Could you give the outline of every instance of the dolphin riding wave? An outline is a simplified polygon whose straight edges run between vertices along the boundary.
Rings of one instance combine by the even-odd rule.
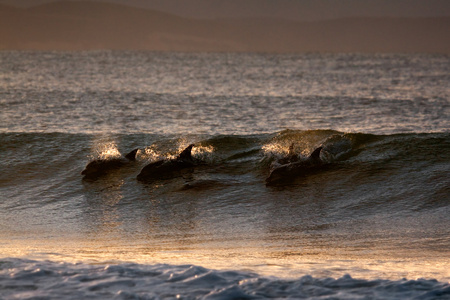
[[[196,166],[204,164],[202,160],[197,159],[193,157],[191,151],[195,144],[191,144],[180,153],[176,158],[168,160],[163,159],[149,164],[145,166],[137,176],[137,180],[145,182],[148,182],[161,179],[169,179],[180,175],[184,171],[191,169]]]
[[[290,155],[289,162],[273,168],[270,173],[266,180],[266,185],[272,185],[281,184],[291,180],[296,177],[304,175],[321,167],[327,163],[320,158],[320,154],[323,148],[322,146],[314,150],[311,155],[307,158],[303,160],[298,160],[298,157],[294,157],[291,152]]]
[[[133,150],[129,153],[124,156],[114,158],[106,159],[96,159],[88,163],[85,168],[80,174],[84,175],[83,179],[92,180],[98,179],[100,177],[105,175],[112,170],[118,169],[124,166],[130,162],[135,161],[137,152],[139,150],[138,148]]]

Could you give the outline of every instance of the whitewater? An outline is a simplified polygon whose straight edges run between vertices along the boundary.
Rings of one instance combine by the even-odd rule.
[[[413,54],[292,54],[176,53],[107,51],[69,52],[1,51],[0,64],[0,299],[407,299],[450,299],[450,196],[450,59],[449,55]],[[173,159],[190,144],[194,144],[191,155],[204,163],[185,172],[148,183],[135,179],[145,165],[163,159]],[[324,166],[269,187],[265,184],[271,170],[293,153],[303,160],[319,147],[324,147],[321,156]],[[138,148],[136,160],[89,181],[80,174],[90,160],[116,158]]]

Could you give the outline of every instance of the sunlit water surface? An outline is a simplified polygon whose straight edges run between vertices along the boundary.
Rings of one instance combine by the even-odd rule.
[[[210,297],[182,285],[198,276],[205,279],[198,285],[219,298],[237,298],[257,294],[269,296],[258,276],[297,279],[307,274],[316,278],[341,277],[341,281],[316,281],[317,290],[303,296],[313,298],[322,293],[342,299],[365,294],[385,300],[394,286],[393,300],[408,296],[429,299],[449,294],[449,287],[433,281],[404,282],[395,280],[425,278],[449,282],[450,192],[450,60],[446,55],[318,55],[200,54],[98,51],[94,52],[0,52],[0,169],[0,269],[5,285],[0,286],[11,297],[25,297],[35,281],[36,296],[63,295],[42,280],[46,275],[61,281],[62,289],[73,290],[72,298],[92,296],[93,288],[78,277],[64,277],[72,271],[93,281],[111,280],[101,288],[110,297],[127,298],[118,289],[125,279],[134,284],[137,279],[124,274],[144,274],[143,284],[158,286],[160,298],[176,297],[180,290],[189,291],[191,298]],[[267,187],[264,182],[274,161],[286,156],[292,144],[296,154],[306,157],[321,144],[327,151],[328,167],[282,186]],[[207,166],[174,178],[146,184],[136,180],[136,176],[147,163],[163,158],[173,158],[190,143],[195,143],[194,156],[205,161]],[[89,160],[123,155],[135,148],[140,148],[136,162],[95,181],[82,180],[80,173]],[[243,285],[228,278],[248,278],[245,272],[255,273],[262,286]],[[218,271],[210,271],[224,281],[213,281],[201,267],[239,272],[230,277]],[[87,266],[45,264],[47,260],[55,262],[81,262]],[[119,269],[92,269],[88,266],[115,264]],[[172,285],[169,274],[189,274]],[[155,297],[129,288],[130,296]],[[148,274],[161,274],[163,283],[154,283]],[[293,286],[311,284],[309,278],[302,279]],[[194,269],[177,269],[177,265],[195,265]],[[286,295],[296,298],[300,289],[294,289]],[[229,285],[233,292],[223,294],[223,287]],[[126,261],[141,264],[137,266],[123,265]],[[281,288],[286,283],[269,282]],[[17,283],[17,295],[10,287]],[[342,289],[358,288],[345,294]]]

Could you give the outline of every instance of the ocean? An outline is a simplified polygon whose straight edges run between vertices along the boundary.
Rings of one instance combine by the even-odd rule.
[[[450,299],[450,56],[426,54],[324,54],[184,53],[105,51],[69,52],[1,51],[0,64],[0,299],[435,299]],[[136,179],[143,167],[155,161],[173,159],[190,144],[194,144],[192,155],[203,164],[146,183]],[[285,175],[278,184],[265,184],[270,173],[292,155],[305,162],[317,147],[322,147],[319,167]],[[81,173],[89,162],[99,158],[108,161],[123,155],[137,148],[136,159],[93,179],[83,179]]]

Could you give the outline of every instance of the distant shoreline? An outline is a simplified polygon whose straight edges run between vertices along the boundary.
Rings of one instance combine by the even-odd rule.
[[[191,19],[153,10],[135,8],[116,4],[83,1],[81,2],[57,2],[26,9],[0,5],[0,50],[140,50],[186,52],[250,52],[273,53],[307,53],[311,52],[342,53],[354,52],[361,53],[450,53],[450,38],[448,34],[450,27],[450,17],[418,18],[346,18],[320,21],[302,22],[271,18],[246,18],[209,20],[201,19]]]

